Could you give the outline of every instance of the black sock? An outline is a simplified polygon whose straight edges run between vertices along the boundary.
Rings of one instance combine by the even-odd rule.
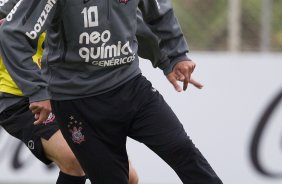
[[[57,180],[56,184],[85,184],[86,180],[86,176],[73,176],[66,174],[61,171],[60,170],[59,176]]]

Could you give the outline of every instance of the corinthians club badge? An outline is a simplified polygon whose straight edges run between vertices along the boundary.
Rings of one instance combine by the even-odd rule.
[[[126,4],[130,1],[128,0],[119,0],[119,3],[123,3]]]
[[[85,142],[85,137],[82,132],[83,128],[82,127],[82,122],[79,122],[75,120],[73,116],[70,116],[70,122],[68,124],[68,128],[72,136],[72,140],[75,144],[79,144],[83,142],[84,140]]]

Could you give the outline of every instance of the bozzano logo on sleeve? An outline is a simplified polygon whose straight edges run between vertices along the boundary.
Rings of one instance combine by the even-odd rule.
[[[44,25],[47,18],[54,5],[56,4],[57,0],[48,0],[46,4],[37,21],[35,25],[34,26],[33,30],[29,32],[26,32],[26,35],[31,39],[36,39],[38,35],[38,33],[40,33],[42,29],[43,25]]]

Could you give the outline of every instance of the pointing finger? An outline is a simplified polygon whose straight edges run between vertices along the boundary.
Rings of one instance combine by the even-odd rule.
[[[196,88],[201,89],[203,88],[203,85],[195,80],[191,78],[190,81],[190,83],[196,87]]]

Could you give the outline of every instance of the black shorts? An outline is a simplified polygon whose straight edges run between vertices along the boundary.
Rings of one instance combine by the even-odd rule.
[[[58,127],[53,114],[51,114],[45,124],[37,125],[32,124],[35,120],[34,115],[29,109],[29,103],[28,99],[24,99],[8,108],[4,111],[0,113],[0,123],[3,127],[9,134],[25,143],[25,144],[34,155],[41,161],[47,165],[53,162],[47,158],[46,158],[41,140],[41,138],[48,140],[58,131]]]
[[[184,184],[192,183],[219,184],[223,184],[207,161],[195,146],[192,141],[186,133],[182,125],[172,110],[157,90],[153,88],[151,83],[144,77],[140,75],[117,88],[106,93],[91,97],[72,100],[56,101],[52,101],[52,108],[58,121],[58,125],[70,147],[86,173],[92,183],[101,184],[109,183],[120,184],[128,183],[128,160],[126,148],[126,142],[127,136],[144,144],[153,151],[174,169]]]

